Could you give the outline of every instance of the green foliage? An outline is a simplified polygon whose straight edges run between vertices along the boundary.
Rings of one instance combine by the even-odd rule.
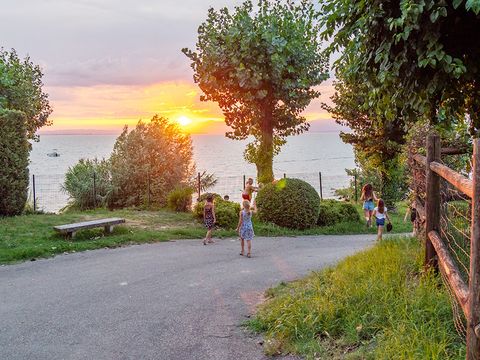
[[[31,139],[35,139],[35,133],[40,127],[52,124],[47,120],[52,111],[48,101],[48,95],[41,90],[43,85],[42,80],[43,75],[39,66],[32,63],[29,57],[21,60],[14,49],[9,52],[0,47],[0,109],[6,109],[22,111],[25,117],[27,136]]]
[[[240,205],[238,203],[224,200],[218,195],[218,198],[216,195],[214,200],[215,208],[216,224],[220,227],[226,229],[232,229],[236,227],[238,223],[240,209]],[[205,201],[199,201],[194,207],[194,214],[198,219],[203,220]]]
[[[282,179],[274,183],[268,184],[261,188],[256,198],[256,204],[258,208],[258,214],[260,219],[265,222],[271,222],[280,226],[295,229],[307,229],[313,227],[317,223],[320,205],[320,199],[316,191],[311,185],[300,179],[289,179]]]
[[[138,206],[146,204],[150,198],[150,205],[162,206],[166,204],[166,195],[180,184],[187,186],[194,172],[191,137],[183,132],[174,124],[165,118],[156,115],[147,123],[139,121],[136,127],[129,132],[126,126],[123,132],[117,139],[110,159],[112,187],[112,193],[108,200],[108,206],[113,207]]]
[[[283,285],[269,293],[273,298],[260,308],[256,318],[249,323],[254,330],[266,332],[265,348],[269,353],[292,352],[300,353],[310,358],[334,359],[341,358],[348,352],[351,359],[461,359],[465,357],[465,345],[455,330],[448,292],[441,286],[441,281],[431,273],[420,277],[422,249],[417,239],[386,240],[372,248],[347,258],[334,267],[323,270],[291,284]]]
[[[239,203],[229,201],[221,200],[222,201],[217,201],[215,211],[217,223],[221,228],[229,229],[233,229],[237,226],[239,217],[239,213],[241,209]]]
[[[398,202],[406,199],[408,190],[408,180],[404,161],[401,153],[383,166],[382,170],[372,165],[366,154],[355,151],[356,161],[358,168],[354,169],[345,169],[347,175],[351,177],[348,187],[335,190],[335,195],[346,201],[360,201],[361,191],[362,187],[368,183],[372,184],[374,190],[377,196],[383,199],[390,208],[395,208]],[[355,198],[355,174],[357,181],[357,195]]]
[[[475,43],[480,34],[480,18],[478,1],[456,1],[452,2],[429,0],[420,2],[411,0],[385,2],[373,0],[362,1],[336,0],[326,0],[321,7],[321,15],[324,28],[322,37],[331,41],[327,55],[341,50],[341,54],[334,64],[334,71],[342,77],[355,77],[363,82],[365,88],[363,106],[364,111],[370,108],[381,118],[392,122],[400,114],[411,122],[415,122],[418,118],[424,116],[433,122],[447,123],[458,121],[470,116],[470,133],[476,133],[480,127],[480,85],[478,81],[480,70],[478,63],[480,56],[480,47]]]
[[[200,191],[203,192],[207,191],[209,188],[214,187],[218,180],[218,178],[216,178],[214,174],[206,173],[208,172],[204,171],[200,174]],[[198,187],[198,175],[192,179],[192,188],[196,189],[197,191]]]
[[[215,201],[219,200],[223,200],[222,196],[220,194],[216,193],[203,193],[205,194],[201,194],[201,196],[196,200],[199,202],[204,202],[210,194],[211,195],[212,195]]]
[[[356,208],[353,204],[341,201],[333,200],[324,200],[320,202],[320,209],[318,218],[317,225],[322,226],[334,225],[334,224],[342,222],[356,222],[360,221],[360,216]]]
[[[339,70],[337,74],[338,80],[335,84],[335,93],[331,98],[335,106],[322,106],[335,118],[337,123],[350,128],[350,132],[342,132],[340,135],[343,141],[353,146],[357,165],[362,175],[360,184],[370,183],[375,184],[376,191],[381,191],[385,202],[392,206],[404,196],[406,189],[406,180],[400,160],[402,147],[405,142],[406,132],[405,119],[400,110],[396,109],[397,115],[391,120],[384,116],[379,116],[372,107],[365,108],[366,94],[368,90],[362,80],[355,74],[348,76]]]
[[[91,160],[87,159],[82,159],[75,165],[69,168],[65,175],[64,182],[62,188],[70,197],[69,207],[71,207],[83,210],[104,206],[112,190],[110,178],[110,164],[105,160],[100,160],[96,159]]]
[[[23,112],[11,110],[4,110],[0,109],[0,165],[1,169],[0,174],[0,216],[9,216],[21,214],[25,207],[28,195],[29,175],[28,169],[30,145],[27,140],[26,118]]]
[[[316,21],[314,6],[310,1],[304,0],[297,2],[270,1],[260,0],[255,10],[251,1],[246,1],[232,12],[225,8],[216,11],[211,7],[205,22],[201,24],[198,30],[198,39],[195,52],[186,48],[182,50],[191,61],[194,72],[194,79],[204,93],[200,100],[217,102],[224,113],[226,124],[233,129],[226,135],[233,139],[245,139],[251,135],[256,139],[247,147],[245,155],[247,160],[257,165],[259,182],[266,183],[273,181],[272,161],[274,155],[278,153],[287,136],[298,134],[308,129],[308,124],[301,113],[313,99],[319,96],[319,92],[313,88],[326,79],[326,63],[321,54],[321,44],[319,40],[320,29]]]
[[[174,211],[181,212],[187,212],[191,210],[192,202],[193,189],[190,187],[178,187],[168,193],[167,200],[167,204],[170,209]]]

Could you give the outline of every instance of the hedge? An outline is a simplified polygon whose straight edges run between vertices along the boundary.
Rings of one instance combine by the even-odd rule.
[[[267,185],[260,189],[256,198],[256,203],[260,220],[273,223],[280,226],[295,229],[305,229],[313,227],[317,223],[320,204],[320,199],[315,189],[309,184],[302,180],[298,179],[287,178]]]
[[[0,109],[0,165],[1,169],[0,176],[0,216],[12,216],[21,214],[24,209],[28,197],[29,175],[28,167],[29,161],[30,144],[27,139],[26,119],[24,113],[19,111]]]

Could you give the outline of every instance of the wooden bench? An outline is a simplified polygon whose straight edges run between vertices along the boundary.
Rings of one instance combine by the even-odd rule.
[[[125,219],[119,218],[108,218],[106,219],[101,219],[83,222],[63,225],[58,226],[54,226],[54,229],[58,232],[65,235],[66,237],[70,239],[74,237],[76,232],[80,230],[100,227],[104,227],[105,234],[108,234],[112,232],[115,225],[125,223]]]

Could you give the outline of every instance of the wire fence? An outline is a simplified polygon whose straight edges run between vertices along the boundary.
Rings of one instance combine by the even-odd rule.
[[[71,200],[63,188],[64,178],[65,175],[59,174],[37,175],[35,174],[30,177],[30,192],[29,196],[31,204],[35,211],[54,212],[59,212],[69,204]],[[285,177],[301,179],[310,184],[317,192],[322,199],[336,198],[335,190],[344,188],[349,186],[355,179],[347,175],[325,175],[320,172],[313,172],[311,173],[289,173],[275,174],[277,179]],[[258,185],[256,176],[252,174],[234,176],[225,176],[217,177],[214,185],[207,190],[209,192],[217,193],[223,197],[227,195],[231,201],[241,201],[241,195],[245,185],[245,181],[249,178],[254,179],[254,185]],[[92,196],[97,193],[95,187],[95,181],[91,181],[89,184]],[[145,199],[149,199],[150,189],[148,189],[149,182],[145,191]],[[194,203],[199,194],[195,193],[193,197]]]
[[[444,243],[448,248],[453,261],[458,269],[463,280],[467,284],[469,283],[470,259],[471,226],[472,222],[471,215],[472,199],[457,189],[447,181],[440,177],[440,234]],[[450,284],[444,272],[440,268],[443,282],[450,296],[450,300],[452,307],[454,322],[457,332],[462,338],[466,338],[466,332],[467,320],[459,302],[454,295],[454,290]]]
[[[467,351],[467,359],[480,359],[480,308],[478,282],[480,275],[480,187],[477,181],[480,174],[480,140],[474,139],[473,155],[470,164],[465,161],[470,157],[465,149],[442,147],[439,135],[431,134],[426,137],[426,156],[413,153],[408,161],[414,160],[417,164],[409,163],[412,177],[412,189],[415,196],[412,206],[416,208],[418,215],[415,222],[423,229],[425,252],[425,270],[439,272],[452,306],[453,321],[458,334],[465,340]],[[461,155],[465,154],[464,158],[450,158],[446,155]]]
[[[335,191],[342,188],[349,187],[351,179],[353,178],[347,175],[324,175],[320,172],[316,172],[312,173],[290,173],[276,174],[277,179],[285,177],[300,179],[310,184],[317,192],[322,199],[336,198]],[[227,195],[230,199],[235,201],[241,199],[241,194],[244,188],[247,179],[252,178],[254,182],[254,185],[258,185],[257,178],[253,175],[247,175],[237,176],[219,177],[214,185],[208,191],[220,194],[222,196]]]

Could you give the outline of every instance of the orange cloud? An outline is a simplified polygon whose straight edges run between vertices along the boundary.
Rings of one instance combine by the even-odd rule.
[[[200,102],[200,91],[194,83],[180,82],[163,82],[147,86],[135,85],[101,85],[81,87],[50,87],[45,90],[49,92],[54,111],[51,117],[54,124],[52,128],[44,128],[45,133],[52,130],[59,131],[77,129],[105,130],[118,131],[125,125],[134,126],[140,119],[149,120],[155,113],[175,121],[182,116],[193,120],[184,130],[194,133],[205,132],[223,132],[227,129],[223,122],[223,115],[215,102]],[[320,108],[321,99],[316,99],[309,107],[305,113],[307,120],[311,121],[329,119],[330,115]]]
[[[192,84],[184,82],[166,82],[147,86],[107,85],[101,85],[89,87],[54,87],[48,88],[54,111],[51,117],[54,123],[54,130],[88,128],[105,129],[120,129],[124,124],[135,125],[139,119],[147,120],[156,114],[175,120],[182,115],[192,119],[192,127],[207,121],[223,121],[223,115],[215,103],[200,102],[197,88]]]

